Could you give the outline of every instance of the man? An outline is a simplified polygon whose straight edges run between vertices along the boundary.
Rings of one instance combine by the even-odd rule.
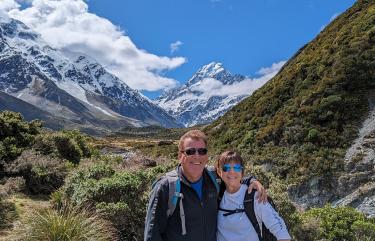
[[[144,237],[144,241],[178,241],[182,240],[201,241],[216,241],[217,220],[218,210],[218,192],[216,184],[209,170],[205,168],[208,161],[207,148],[207,137],[201,130],[191,130],[184,134],[180,139],[178,156],[180,163],[176,169],[169,174],[169,177],[175,175],[179,186],[177,191],[173,190],[172,192],[178,195],[178,201],[171,211],[170,203],[171,189],[175,187],[176,180],[171,186],[171,179],[168,180],[168,174],[162,177],[156,184],[153,189],[150,197],[146,219]],[[259,199],[266,200],[266,195],[263,186],[257,181],[253,181],[249,188],[255,187],[262,195]]]

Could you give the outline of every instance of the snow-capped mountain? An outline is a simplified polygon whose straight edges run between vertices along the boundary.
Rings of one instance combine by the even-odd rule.
[[[223,93],[215,93],[215,86],[221,86],[221,88],[225,88],[236,83],[243,81],[246,77],[238,74],[233,75],[225,69],[221,63],[212,62],[198,70],[188,82],[184,85],[163,93],[159,98],[157,98],[154,102],[164,109],[168,111],[169,114],[175,117],[178,121],[186,126],[191,126],[199,124],[205,124],[211,122],[219,117],[248,95],[230,95]]]
[[[94,59],[79,53],[72,53],[68,56],[57,50],[52,48],[45,43],[39,34],[35,33],[20,21],[0,17],[0,90],[47,112],[53,116],[72,121],[78,125],[93,127],[114,129],[124,126],[135,126],[158,125],[166,127],[173,127],[180,126],[175,119],[166,113],[163,109],[156,105],[137,91],[130,88],[122,81],[110,73]]]

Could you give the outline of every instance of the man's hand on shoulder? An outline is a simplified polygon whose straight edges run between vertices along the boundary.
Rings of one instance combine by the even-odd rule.
[[[255,180],[251,180],[248,190],[248,193],[252,193],[250,192],[254,189],[256,189],[258,193],[257,194],[256,198],[258,201],[259,202],[263,202],[263,203],[267,202],[267,194],[266,190],[262,184],[259,181]]]

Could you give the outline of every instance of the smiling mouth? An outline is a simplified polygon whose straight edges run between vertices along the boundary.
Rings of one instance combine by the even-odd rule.
[[[190,164],[197,165],[201,165],[203,163],[201,162],[190,162]]]

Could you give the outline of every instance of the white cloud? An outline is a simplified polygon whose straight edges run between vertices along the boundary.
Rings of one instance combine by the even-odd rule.
[[[263,67],[258,71],[256,72],[259,74],[265,76],[272,74],[276,74],[280,69],[286,62],[287,61],[281,61],[277,63],[273,63],[270,67]]]
[[[330,19],[330,23],[331,22],[336,19],[339,15],[339,13],[336,13],[332,15]]]
[[[200,97],[207,99],[213,96],[230,96],[234,97],[238,96],[249,95],[259,88],[263,86],[266,82],[276,75],[281,68],[287,61],[282,61],[273,64],[269,67],[261,68],[257,73],[261,74],[261,76],[254,78],[247,78],[240,82],[234,83],[230,85],[225,85],[219,81],[215,79],[209,78],[202,80],[201,84],[192,87],[192,91],[199,91],[205,93]]]
[[[329,23],[321,26],[319,32],[320,30],[320,32],[324,30],[327,25],[334,20],[341,14],[337,13],[334,13],[329,20]]]
[[[13,0],[1,0],[0,3],[0,12],[4,12],[2,13],[4,14],[10,10],[14,9],[15,8],[19,8],[20,6],[20,4],[19,4]]]
[[[322,25],[319,30],[319,32],[323,31],[327,25]]]
[[[170,58],[153,54],[139,48],[131,40],[123,31],[106,19],[88,12],[88,5],[82,0],[32,0],[30,6],[22,10],[17,2],[22,1],[6,0],[0,0],[0,9],[7,11],[10,17],[20,20],[33,29],[41,34],[44,40],[52,46],[66,52],[82,52],[96,59],[105,67],[124,81],[131,87],[140,90],[156,91],[162,89],[174,87],[178,81],[162,76],[163,71],[174,69],[186,62],[186,58],[180,57]]]
[[[178,41],[175,42],[170,44],[170,50],[172,54],[177,51],[178,51],[180,47],[183,43],[182,42],[178,40]]]

